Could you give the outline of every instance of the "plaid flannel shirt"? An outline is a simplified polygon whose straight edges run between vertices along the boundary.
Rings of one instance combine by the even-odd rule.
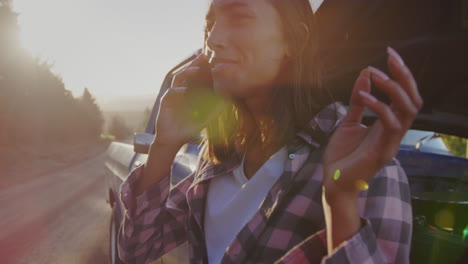
[[[324,108],[310,122],[308,128],[298,133],[294,140],[287,144],[289,158],[286,162],[283,174],[273,186],[250,221],[242,229],[226,251],[221,263],[403,263],[409,263],[409,259],[412,223],[412,214],[408,181],[406,175],[395,158],[376,174],[369,182],[369,189],[361,192],[358,199],[359,210],[362,222],[360,230],[327,255],[325,221],[322,203],[322,185],[323,171],[321,159],[328,138],[347,112],[341,104],[335,103]],[[150,263],[188,240],[190,263],[207,263],[207,252],[204,237],[203,219],[210,179],[230,172],[241,163],[237,154],[230,161],[219,165],[215,165],[202,160],[194,173],[171,188],[169,176],[151,187],[138,197],[133,197],[132,191],[134,183],[141,176],[144,166],[138,167],[131,172],[128,179],[121,185],[121,196],[126,211],[119,235],[118,247],[121,259],[128,263]]]

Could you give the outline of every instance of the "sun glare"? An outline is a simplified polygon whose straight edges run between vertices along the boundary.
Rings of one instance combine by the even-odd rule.
[[[20,29],[20,35],[21,45],[30,52],[35,55],[44,56],[49,59],[53,59],[53,52],[60,40],[63,36],[60,32],[60,28],[66,27],[67,21],[59,17],[60,15],[55,8],[50,8],[53,6],[57,6],[52,3],[47,5],[41,4],[41,1],[21,0],[14,1],[14,9],[19,13],[18,22]],[[59,23],[56,21],[62,21]]]
[[[144,0],[133,2],[122,0],[80,0],[14,0],[13,7],[18,14],[21,46],[35,56],[52,63],[54,72],[62,77],[67,88],[77,95],[81,94],[85,87],[104,96],[117,92],[122,94],[154,92],[170,68],[200,47],[202,42],[203,19],[206,8],[205,1],[182,0],[164,1]],[[185,19],[173,19],[177,15]],[[169,26],[168,21],[172,21]]]

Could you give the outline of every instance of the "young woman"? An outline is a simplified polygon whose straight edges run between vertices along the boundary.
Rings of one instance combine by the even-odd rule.
[[[188,240],[191,263],[409,263],[412,219],[408,181],[395,156],[401,139],[423,104],[412,74],[395,51],[389,47],[388,65],[392,77],[373,67],[364,68],[355,82],[348,112],[338,103],[329,104],[329,94],[320,82],[320,65],[313,11],[308,0],[213,0],[206,18],[205,53],[193,61],[190,67],[175,77],[173,84],[163,98],[156,124],[156,134],[146,164],[135,169],[121,187],[122,199],[126,208],[125,218],[119,234],[119,255],[126,263],[149,263]],[[203,125],[192,122],[186,109],[187,102],[185,80],[198,72],[200,63],[208,57],[212,60],[213,89],[228,102]],[[203,153],[195,173],[170,188],[170,168],[177,151],[204,128],[208,128]],[[384,104],[370,94],[371,81],[391,98],[391,105]],[[370,109],[380,117],[370,128],[361,124],[364,108]]]

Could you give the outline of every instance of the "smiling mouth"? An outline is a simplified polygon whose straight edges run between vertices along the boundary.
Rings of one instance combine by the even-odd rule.
[[[211,58],[209,64],[210,62],[210,65],[212,73],[220,72],[221,71],[225,70],[230,67],[238,63],[237,61],[229,59],[221,58]]]
[[[224,64],[234,64],[238,63],[237,61],[230,59],[222,58],[218,58],[214,57],[209,60],[209,63],[211,67],[216,67],[217,65]]]

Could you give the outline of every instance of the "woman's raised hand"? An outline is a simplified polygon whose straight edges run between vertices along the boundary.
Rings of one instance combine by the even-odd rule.
[[[148,157],[143,175],[136,183],[134,190],[134,197],[141,195],[152,185],[159,182],[170,174],[173,162],[177,153],[182,146],[196,136],[201,130],[205,124],[194,124],[190,116],[187,105],[185,81],[190,77],[197,73],[200,63],[207,59],[203,54],[194,59],[186,69],[176,75],[170,88],[166,92],[162,98],[155,124],[155,138],[150,148]],[[133,204],[136,201],[132,200]]]
[[[331,138],[324,155],[324,177],[323,184],[325,197],[329,200],[339,197],[356,197],[360,190],[366,188],[366,182],[370,179],[394,157],[399,149],[401,139],[409,128],[424,103],[419,93],[415,79],[410,71],[396,51],[389,47],[387,50],[388,54],[388,65],[392,76],[391,78],[381,71],[373,67],[369,67],[363,70],[355,83],[351,97],[349,110],[346,116]],[[370,94],[371,80],[377,87],[388,95],[391,100],[391,105],[383,103]],[[371,127],[366,127],[361,124],[365,108],[368,108],[377,114],[378,118]]]
[[[195,59],[182,71],[175,76],[172,83],[171,88],[168,89],[162,98],[155,125],[155,129],[156,135],[154,143],[161,145],[171,145],[179,147],[186,143],[196,136],[200,132],[203,127],[193,122],[189,115],[187,108],[187,103],[185,81],[190,77],[196,74],[200,68],[199,66],[203,60],[207,60],[205,55],[201,54]]]

